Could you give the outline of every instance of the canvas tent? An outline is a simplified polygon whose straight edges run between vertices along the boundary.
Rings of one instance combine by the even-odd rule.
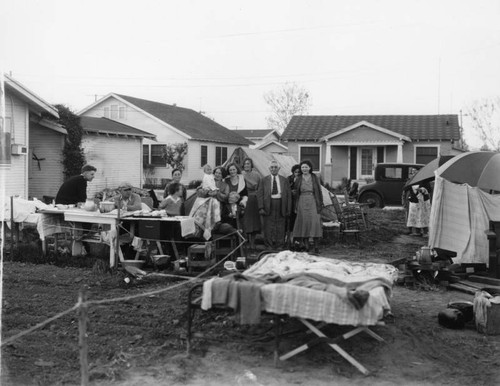
[[[457,253],[456,263],[488,263],[488,241],[484,231],[489,230],[489,221],[500,221],[500,195],[494,195],[487,193],[479,188],[464,184],[456,184],[436,175],[430,221],[429,238],[430,247],[449,250]]]

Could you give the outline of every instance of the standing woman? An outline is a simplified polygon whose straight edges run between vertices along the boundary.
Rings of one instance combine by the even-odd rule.
[[[287,234],[287,244],[292,244],[293,240],[292,236],[296,218],[296,210],[295,212],[297,195],[296,184],[298,178],[301,174],[301,169],[300,164],[295,164],[291,170],[292,174],[288,178],[289,183],[292,195],[292,210],[288,221]]]
[[[303,160],[300,164],[302,175],[297,178],[295,185],[297,202],[296,217],[293,233],[293,238],[301,238],[307,251],[309,251],[309,239],[313,237],[314,243],[315,253],[319,253],[319,239],[323,234],[321,219],[321,212],[323,205],[323,200],[320,182],[319,178],[312,172],[313,166],[309,160]]]
[[[261,221],[257,199],[257,192],[261,179],[259,173],[253,170],[254,167],[252,159],[246,158],[243,163],[243,169],[244,167],[243,175],[246,185],[248,195],[248,199],[245,212],[243,218],[243,227],[249,241],[251,251],[255,250],[255,235],[261,231]]]
[[[248,200],[248,195],[245,180],[241,173],[241,171],[235,163],[230,163],[227,167],[228,178],[226,176],[226,182],[229,187],[228,202],[230,213],[230,217],[232,220],[232,224],[236,229],[240,229],[239,222],[240,211],[245,208]]]
[[[182,175],[182,171],[181,170],[176,168],[172,170],[172,180],[165,186],[164,195],[164,199],[166,199],[169,194],[169,188],[171,184],[175,183],[179,183],[181,186],[182,192],[181,197],[182,201],[181,208],[181,215],[185,215],[185,209],[184,204],[186,200],[187,195],[187,191],[185,187],[181,182]]]

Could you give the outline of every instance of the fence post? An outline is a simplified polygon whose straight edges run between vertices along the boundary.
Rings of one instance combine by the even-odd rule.
[[[14,198],[12,195],[10,198],[11,211],[10,215],[11,215],[10,223],[11,221],[11,226],[10,230],[11,234],[10,240],[11,238],[10,253],[10,261],[13,261],[14,249],[14,242],[15,244],[14,235],[15,231],[14,230],[15,225],[14,220]]]
[[[86,290],[83,286],[79,293],[79,346],[80,356],[81,378],[81,386],[88,386],[89,382],[88,361],[88,342],[87,331],[88,309],[88,305],[86,304],[87,298]]]

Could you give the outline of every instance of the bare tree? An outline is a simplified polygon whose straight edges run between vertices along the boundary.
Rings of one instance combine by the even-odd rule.
[[[475,101],[468,110],[468,113],[472,120],[472,125],[480,137],[483,143],[482,150],[489,150],[500,151],[500,95],[499,97],[487,98]]]
[[[287,83],[276,90],[270,91],[264,94],[264,100],[272,108],[272,113],[266,118],[267,120],[268,128],[276,130],[281,134],[284,130],[294,115],[303,115],[308,113],[310,105],[310,97],[308,92],[305,88],[294,83]]]

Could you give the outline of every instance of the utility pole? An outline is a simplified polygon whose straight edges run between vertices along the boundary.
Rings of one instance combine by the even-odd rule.
[[[440,101],[441,87],[440,83],[441,81],[441,57],[439,57],[438,70],[438,102],[437,106],[438,112],[438,116],[440,113]]]

